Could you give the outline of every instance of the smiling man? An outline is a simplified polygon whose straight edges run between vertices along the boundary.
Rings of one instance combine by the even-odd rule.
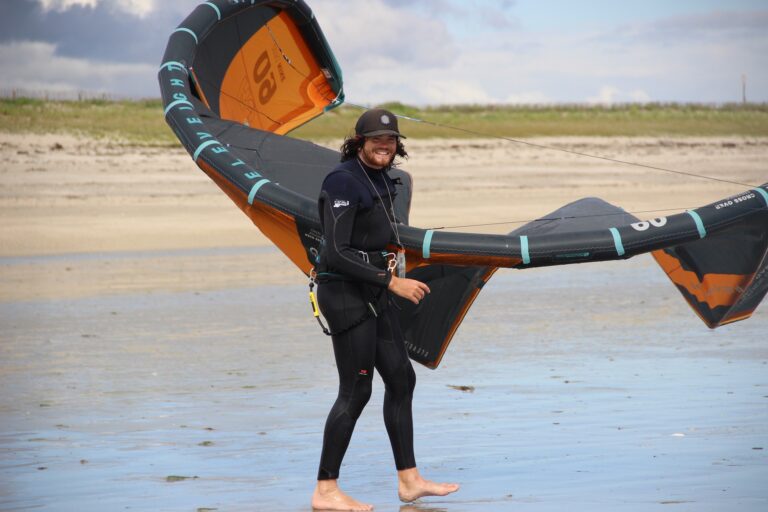
[[[396,118],[391,112],[381,109],[365,111],[356,123],[355,135],[346,139],[341,149],[341,162],[324,180],[319,200],[319,212],[324,239],[316,267],[319,306],[329,325],[340,383],[338,396],[326,420],[317,485],[312,498],[312,508],[326,510],[372,510],[373,506],[358,501],[343,493],[338,485],[339,470],[356,422],[371,395],[374,368],[378,371],[385,385],[384,420],[393,451],[398,478],[398,493],[401,501],[412,501],[424,496],[448,494],[457,490],[459,485],[431,482],[421,477],[416,466],[413,445],[412,401],[415,377],[398,320],[392,309],[391,294],[397,295],[418,304],[430,290],[426,284],[395,273],[398,256],[387,254],[387,246],[393,241],[401,248],[393,204],[395,185],[388,172],[397,156],[407,158]]]

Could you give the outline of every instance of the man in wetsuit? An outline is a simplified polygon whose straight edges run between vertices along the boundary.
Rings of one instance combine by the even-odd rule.
[[[317,266],[319,307],[329,324],[340,382],[339,393],[326,421],[317,485],[312,498],[312,508],[327,510],[373,510],[372,506],[355,500],[341,491],[337,483],[341,463],[350,441],[355,424],[370,396],[374,368],[378,371],[385,385],[384,420],[393,451],[398,477],[398,492],[400,499],[407,502],[424,496],[449,494],[459,489],[457,484],[436,483],[423,479],[417,470],[413,448],[413,431],[411,407],[415,377],[391,298],[392,293],[418,304],[430,290],[425,283],[395,275],[388,264],[394,256],[387,256],[387,246],[392,242],[400,246],[392,202],[395,195],[395,183],[388,174],[396,156],[407,157],[398,129],[397,118],[387,110],[376,109],[365,112],[356,123],[355,135],[346,139],[342,147],[342,161],[324,180],[319,200],[319,212],[325,240]]]

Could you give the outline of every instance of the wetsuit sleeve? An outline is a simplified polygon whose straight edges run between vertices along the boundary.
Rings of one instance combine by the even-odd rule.
[[[337,172],[328,176],[323,185],[321,193],[323,228],[325,240],[325,255],[327,263],[330,267],[354,279],[382,287],[387,287],[392,277],[390,272],[380,269],[366,262],[359,256],[358,249],[352,247],[350,243],[355,223],[355,217],[358,210],[363,205],[357,180],[344,172]]]

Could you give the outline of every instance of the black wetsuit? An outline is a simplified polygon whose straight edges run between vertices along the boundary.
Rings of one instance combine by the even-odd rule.
[[[392,217],[390,195],[394,197],[394,183],[385,171],[366,168],[357,158],[340,164],[324,181],[319,200],[320,217],[325,240],[317,268],[319,272],[318,304],[331,329],[334,351],[340,382],[338,396],[326,421],[318,479],[338,479],[340,465],[350,441],[354,426],[371,395],[373,368],[378,371],[385,385],[384,419],[398,471],[415,467],[411,405],[416,376],[407,353],[402,333],[387,288],[392,275],[386,270],[386,260],[381,256],[393,235],[393,229],[387,216]]]

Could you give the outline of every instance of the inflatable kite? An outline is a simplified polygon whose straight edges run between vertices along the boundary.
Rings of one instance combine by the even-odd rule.
[[[321,240],[317,201],[322,180],[339,161],[339,153],[284,134],[343,102],[342,73],[310,8],[301,0],[212,0],[199,5],[171,35],[159,73],[165,119],[196,163],[304,274],[310,274]],[[433,292],[417,306],[402,299],[400,317],[411,358],[431,368],[437,367],[452,337],[483,286],[499,267],[516,269],[621,259],[650,252],[699,317],[711,328],[750,317],[768,290],[768,184],[684,213],[644,221],[600,199],[588,198],[571,203],[506,235],[475,234],[422,229],[408,226],[412,181],[405,171],[395,168],[390,174],[399,181],[395,204],[401,242],[405,245],[408,276],[427,283]]]

